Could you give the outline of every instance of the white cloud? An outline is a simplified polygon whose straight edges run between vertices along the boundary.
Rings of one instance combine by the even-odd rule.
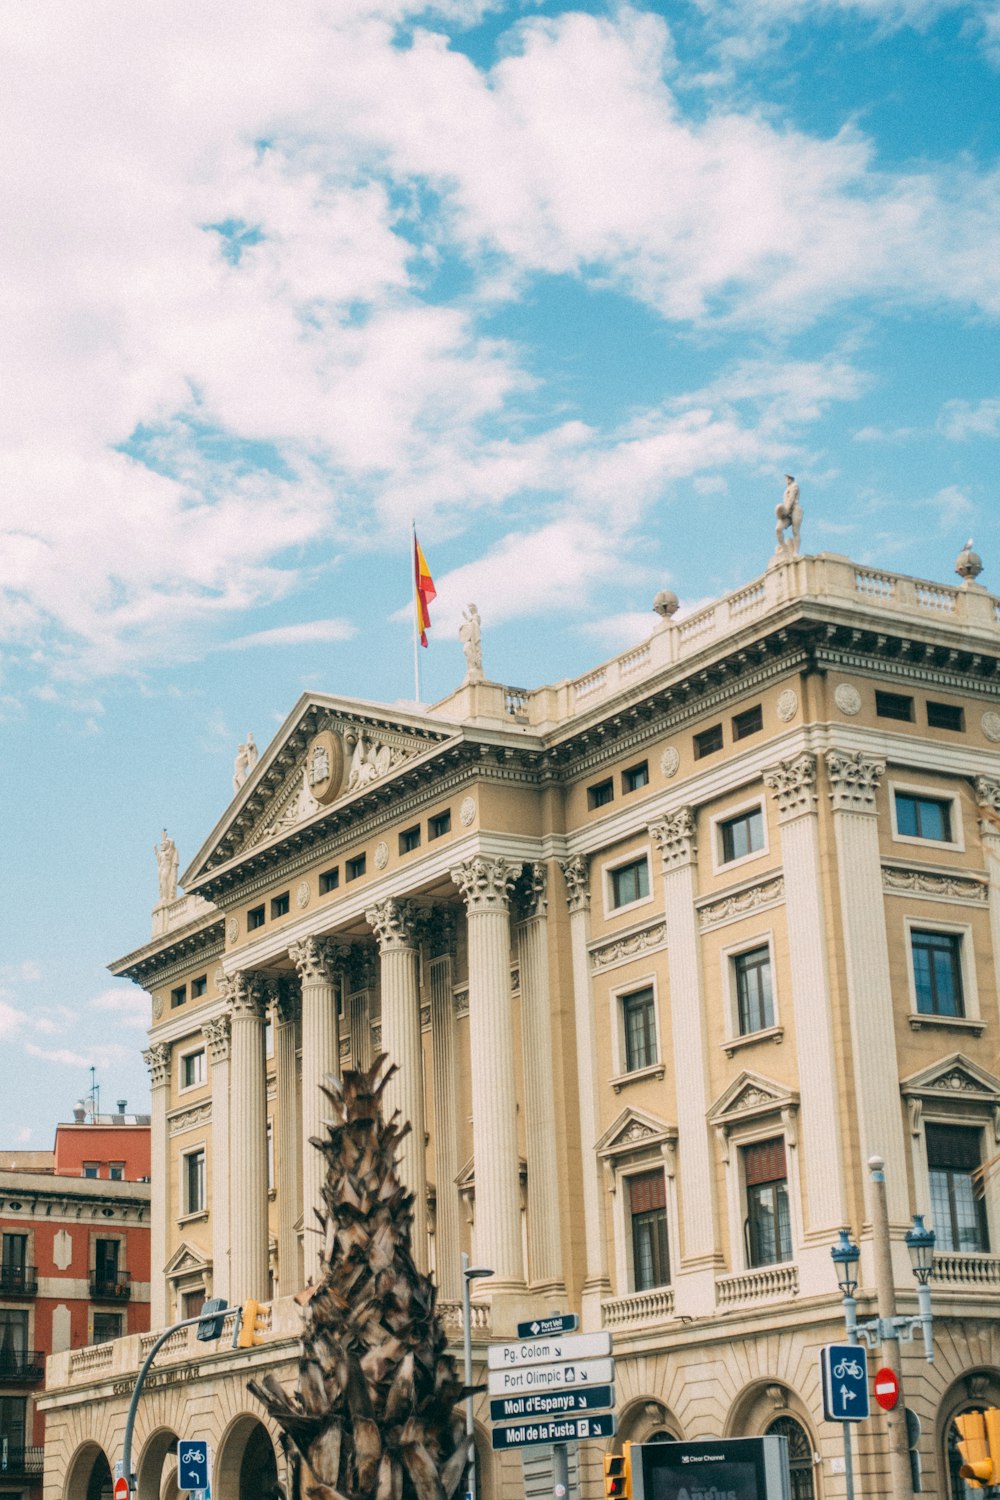
[[[8,1039],[14,1036],[29,1023],[29,1017],[25,1012],[0,1000],[0,1038]]]
[[[1000,434],[1000,396],[973,402],[956,399],[946,403],[938,418],[937,428],[945,437],[959,442],[974,437],[994,437]]]
[[[79,1071],[95,1067],[99,1069],[110,1069],[115,1063],[134,1057],[134,1050],[115,1044],[99,1044],[88,1050],[75,1051],[67,1048],[59,1049],[43,1049],[32,1043],[25,1043],[25,1050],[29,1055],[43,1061],[75,1069]]]
[[[289,625],[252,633],[227,642],[222,649],[231,650],[256,649],[260,647],[279,647],[349,640],[357,634],[357,627],[347,620],[331,618]]]
[[[112,1015],[120,1025],[145,1032],[149,1025],[149,1001],[145,993],[133,990],[112,988],[102,992],[89,1001],[90,1009]]]

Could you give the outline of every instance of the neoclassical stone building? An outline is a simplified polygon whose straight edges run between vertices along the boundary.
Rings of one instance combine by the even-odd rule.
[[[977,1198],[972,1174],[1000,1142],[1000,601],[976,584],[977,560],[963,553],[962,584],[952,588],[854,564],[842,557],[780,554],[756,581],[686,618],[661,594],[650,639],[577,679],[527,691],[473,678],[426,713],[307,693],[255,764],[172,894],[154,911],[154,938],[112,966],[151,993],[153,1328],[193,1312],[204,1295],[272,1300],[272,1339],[250,1354],[176,1338],[140,1411],[137,1451],[142,1496],[174,1495],[168,1448],[178,1434],[209,1437],[223,1500],[265,1495],[283,1460],[244,1387],[250,1367],[292,1368],[298,1291],[317,1266],[319,1080],[384,1050],[400,1066],[390,1100],[413,1125],[401,1167],[416,1198],[416,1253],[435,1274],[448,1323],[460,1338],[461,1251],[495,1272],[474,1285],[477,1352],[528,1313],[570,1309],[614,1334],[620,1438],[785,1432],[792,1440],[795,1497],[843,1495],[841,1431],[823,1422],[816,1351],[844,1331],[830,1248],[843,1225],[862,1245],[860,1314],[874,1313],[867,1158],[884,1157],[901,1310],[917,1309],[902,1237],[916,1210],[937,1230],[935,1365],[908,1346],[906,1400],[919,1416],[926,1492],[951,1496],[949,1421],[957,1410],[1000,1400],[1000,1214],[991,1179]],[[49,1374],[47,1500],[97,1500],[115,1458],[142,1339],[62,1355]],[[483,1401],[481,1483],[490,1500],[534,1492],[516,1455],[491,1456]],[[855,1457],[865,1495],[888,1494],[882,1418],[863,1428]],[[602,1494],[599,1450],[580,1452],[582,1494]]]

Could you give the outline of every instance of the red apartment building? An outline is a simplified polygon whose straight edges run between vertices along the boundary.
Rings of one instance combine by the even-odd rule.
[[[0,1500],[36,1500],[42,1492],[44,1417],[36,1411],[35,1397],[44,1388],[46,1355],[149,1329],[150,1117],[125,1114],[125,1101],[119,1101],[117,1114],[91,1114],[77,1107],[72,1123],[57,1125],[53,1151],[0,1151]]]

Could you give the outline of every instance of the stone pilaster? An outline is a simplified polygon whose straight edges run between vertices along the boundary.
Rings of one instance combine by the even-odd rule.
[[[289,978],[281,982],[274,1000],[275,1065],[276,1072],[275,1173],[278,1211],[278,1274],[281,1295],[294,1294],[303,1284],[300,1243],[296,1225],[302,1211],[301,1131],[297,1094],[297,1034],[301,1008],[301,1000],[297,982]]]
[[[465,901],[468,918],[469,1005],[475,1169],[476,1258],[496,1273],[489,1285],[491,1299],[525,1290],[522,1244],[513,1034],[511,1018],[509,893],[521,868],[505,859],[476,855],[450,871]]]
[[[230,1024],[230,1150],[229,1155],[231,1244],[230,1257],[230,1297],[235,1304],[250,1298],[269,1300],[265,1045],[265,1019],[260,982],[254,974],[237,973],[228,977],[225,985]],[[224,1164],[217,1158],[213,1164],[213,1185]]]
[[[1000,1002],[1000,781],[983,777],[975,777],[974,788],[979,815],[979,825],[989,881],[989,909],[991,940],[994,962],[994,974],[997,998]]]
[[[807,1295],[829,1291],[829,1248],[837,1229],[847,1222],[842,1139],[831,995],[826,952],[828,916],[824,906],[819,859],[816,756],[803,753],[764,772],[764,782],[775,798],[779,816],[791,985],[790,1005],[794,1012],[800,1094],[801,1161],[807,1212],[802,1246],[796,1247],[801,1294]]]
[[[389,898],[366,910],[366,919],[375,933],[380,953],[382,1049],[397,1070],[386,1086],[384,1097],[387,1116],[398,1110],[401,1122],[411,1127],[401,1143],[400,1177],[413,1196],[412,1252],[419,1269],[427,1270],[426,1162],[423,1063],[418,976],[419,942],[414,909],[411,902]]]
[[[517,930],[521,996],[521,1019],[525,1104],[526,1153],[528,1166],[527,1199],[528,1270],[532,1286],[540,1293],[566,1297],[562,1255],[561,1217],[558,1208],[560,1199],[550,1003],[546,865],[540,861],[526,865],[516,891]]]
[[[862,1168],[873,1154],[884,1158],[890,1222],[901,1227],[909,1222],[905,1145],[901,1109],[876,803],[885,762],[857,753],[829,750],[825,758],[836,845],[842,929],[842,955],[847,980],[861,1164]],[[870,1173],[862,1171],[870,1220]]]
[[[213,1267],[212,1296],[231,1300],[230,1282],[231,1217],[230,1206],[230,1106],[231,1084],[230,1047],[230,1019],[228,1015],[221,1015],[205,1022],[202,1028],[209,1054],[212,1109],[212,1151],[213,1165],[211,1217]]]
[[[318,1149],[311,1144],[312,1138],[323,1138],[322,1122],[326,1112],[321,1088],[327,1074],[340,1076],[339,1033],[331,944],[325,938],[310,937],[289,946],[289,955],[297,967],[301,984],[302,1073],[301,1128],[302,1203],[303,1207],[303,1267],[306,1281],[317,1279],[323,1242],[315,1212],[322,1207],[321,1189],[324,1176],[324,1161]]]
[[[461,1300],[461,1227],[459,1198],[456,1183],[461,1164],[459,1157],[459,1133],[455,1022],[453,1001],[456,922],[455,911],[449,908],[437,908],[430,925],[430,953],[429,974],[433,1084],[436,1206],[435,1217],[436,1280],[441,1301],[454,1303]]]
[[[695,906],[697,890],[695,813],[685,805],[649,826],[662,858],[675,1094],[679,1132],[681,1253],[674,1275],[675,1305],[680,1315],[705,1316],[715,1307],[715,1275],[719,1264],[712,1151],[707,1120],[709,1093],[700,941]]]
[[[376,945],[366,942],[340,946],[336,950],[337,961],[340,965],[341,984],[352,1065],[355,1069],[366,1070],[370,1065],[373,1057],[372,1040],[373,999],[376,989]]]
[[[599,1098],[601,1065],[598,1052],[588,944],[590,896],[588,859],[578,854],[561,863],[568,904],[575,1023],[585,1245],[585,1277],[582,1293],[582,1321],[584,1329],[600,1329],[603,1320],[602,1303],[610,1294],[610,1286],[602,1175],[595,1148],[600,1133]]]
[[[151,1077],[151,1189],[150,1218],[151,1292],[150,1315],[152,1329],[161,1329],[167,1325],[167,1287],[164,1271],[168,1257],[168,1243],[167,1195],[171,1167],[167,1124],[171,1063],[171,1053],[169,1044],[158,1042],[142,1053]]]

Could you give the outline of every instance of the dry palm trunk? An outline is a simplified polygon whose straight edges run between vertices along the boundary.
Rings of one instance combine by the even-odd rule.
[[[366,1072],[346,1072],[342,1081],[328,1075],[323,1090],[334,1108],[325,1139],[311,1142],[326,1157],[325,1213],[317,1211],[325,1236],[320,1280],[303,1294],[305,1320],[297,1386],[288,1394],[271,1373],[248,1387],[285,1431],[293,1500],[450,1500],[464,1483],[469,1455],[462,1414],[457,1408],[465,1393],[435,1308],[436,1289],[418,1270],[411,1256],[412,1196],[400,1185],[395,1166],[399,1143],[410,1127],[382,1118],[381,1095],[394,1068],[381,1075],[384,1055]]]

